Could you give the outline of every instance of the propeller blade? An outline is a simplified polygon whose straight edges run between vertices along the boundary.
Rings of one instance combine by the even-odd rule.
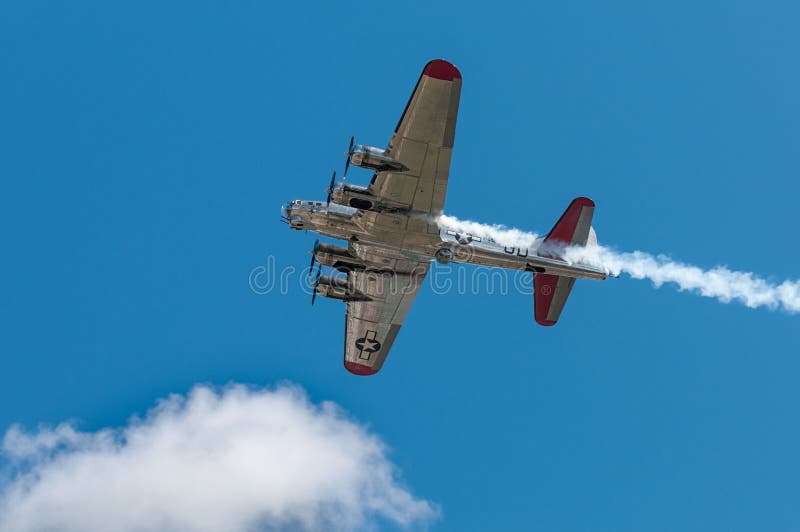
[[[316,278],[313,285],[313,290],[312,295],[311,306],[313,306],[315,302],[316,297],[318,290],[319,282],[321,274],[321,263],[318,267]]]
[[[353,150],[354,142],[354,136],[351,136],[349,147],[347,151],[347,157],[345,166],[343,179],[346,179],[348,170],[350,165]]]
[[[316,239],[314,246],[312,250],[312,256],[310,266],[309,268],[308,279],[310,279],[312,275],[314,265],[316,261],[316,254],[318,250],[319,243],[319,239]]]
[[[330,206],[333,191],[335,182],[336,174],[335,169],[334,171],[331,178],[331,179],[328,190],[327,191],[327,206]]]

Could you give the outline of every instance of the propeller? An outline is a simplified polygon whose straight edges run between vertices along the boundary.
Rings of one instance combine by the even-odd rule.
[[[311,305],[312,307],[314,305],[318,290],[319,283],[321,275],[321,263],[318,267],[316,277],[314,282],[312,286],[313,286],[313,290],[312,294]]]
[[[319,248],[319,239],[316,239],[314,246],[311,253],[312,253],[312,257],[309,269],[308,278],[310,279],[312,275],[313,268],[316,261],[316,255]]]
[[[348,149],[346,153],[347,157],[344,172],[343,179],[346,179],[348,170],[351,162],[351,158],[353,153],[354,141],[354,136],[351,137]]]
[[[332,194],[334,187],[336,175],[335,169],[330,180],[329,188],[326,190],[327,194],[327,206],[329,207],[331,202]]]

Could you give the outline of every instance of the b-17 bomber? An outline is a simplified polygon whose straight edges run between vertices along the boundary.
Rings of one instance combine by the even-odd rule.
[[[293,200],[282,207],[282,218],[291,229],[312,231],[325,236],[346,241],[343,246],[316,242],[312,251],[311,270],[318,264],[313,283],[312,305],[317,295],[346,302],[344,361],[345,368],[355,375],[373,375],[381,369],[431,264],[457,262],[532,272],[535,322],[550,327],[557,322],[576,278],[603,280],[609,276],[606,270],[593,266],[564,260],[558,250],[566,246],[584,246],[597,240],[591,224],[595,204],[586,196],[574,199],[549,233],[528,247],[504,245],[485,235],[473,235],[442,223],[439,217],[443,214],[463,76],[455,66],[441,58],[425,65],[386,149],[355,144],[352,137],[346,155],[344,178],[351,164],[374,172],[368,187],[337,181],[334,172],[324,201]],[[322,265],[345,275],[322,276]]]

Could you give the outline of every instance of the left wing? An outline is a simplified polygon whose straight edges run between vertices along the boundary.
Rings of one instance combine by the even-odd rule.
[[[380,370],[387,356],[429,268],[430,262],[420,262],[398,259],[393,259],[392,270],[383,269],[374,261],[368,261],[368,268],[364,270],[351,271],[348,276],[348,282],[352,291],[359,294],[358,300],[347,301],[347,306],[345,327],[344,364],[347,370],[357,375],[373,375]],[[380,261],[385,264],[388,260],[384,259]]]
[[[426,64],[386,150],[386,154],[406,167],[407,171],[382,171],[377,173],[369,187],[369,193],[378,198],[380,203],[391,208],[439,215],[443,212],[451,157],[454,141],[461,86],[461,75],[457,68],[445,60],[437,59]]]

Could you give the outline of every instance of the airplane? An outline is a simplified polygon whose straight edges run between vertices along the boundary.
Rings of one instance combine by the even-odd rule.
[[[448,61],[436,58],[425,65],[386,149],[356,144],[351,137],[344,172],[345,179],[351,164],[374,172],[369,185],[361,186],[343,182],[337,184],[335,170],[330,180],[326,201],[293,200],[282,206],[282,219],[292,230],[308,230],[325,236],[347,241],[346,247],[316,242],[312,251],[310,277],[315,263],[319,264],[313,283],[312,306],[317,295],[346,302],[344,365],[349,372],[361,376],[374,375],[381,369],[427,272],[434,261],[444,264],[457,262],[533,272],[534,318],[542,326],[552,326],[557,322],[576,278],[605,280],[609,271],[590,265],[565,261],[559,252],[564,246],[596,243],[596,236],[591,224],[595,203],[585,196],[574,199],[549,233],[527,248],[505,246],[484,235],[475,235],[442,225],[437,218],[443,213],[462,82],[460,71]],[[345,276],[321,276],[322,265],[341,271]]]

